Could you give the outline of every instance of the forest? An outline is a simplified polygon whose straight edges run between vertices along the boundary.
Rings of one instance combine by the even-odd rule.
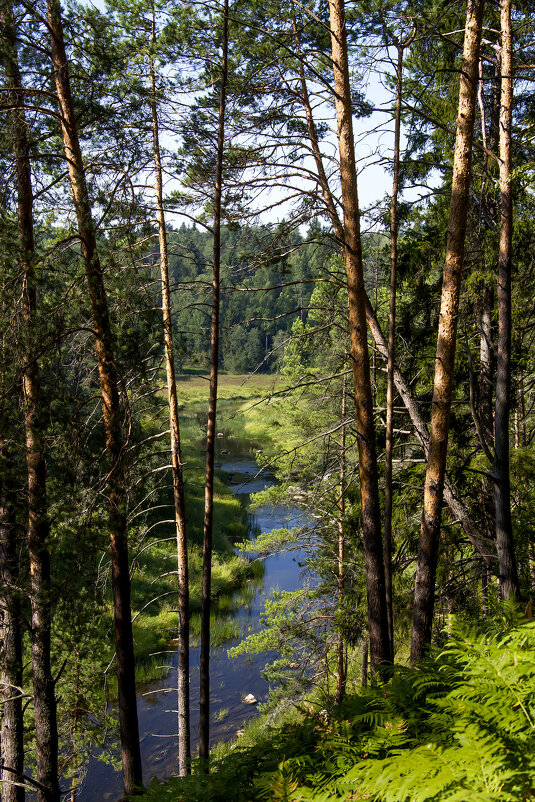
[[[526,800],[535,797],[535,303],[535,12],[527,0],[212,0],[0,0],[0,785],[2,802],[91,802],[95,800],[374,800],[385,802]]]

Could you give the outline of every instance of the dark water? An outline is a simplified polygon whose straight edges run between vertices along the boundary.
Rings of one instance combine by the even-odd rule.
[[[241,701],[244,696],[251,693],[261,702],[268,696],[268,684],[261,676],[261,671],[270,657],[269,653],[231,658],[227,654],[228,649],[240,641],[235,639],[211,651],[211,744],[232,739],[244,723],[257,715],[257,708]],[[177,743],[175,735],[177,727],[176,704],[176,656],[166,677],[139,686],[138,709],[142,757],[145,784],[153,777],[163,779],[176,772]],[[274,589],[293,590],[299,585],[300,573],[299,562],[304,560],[304,552],[298,551],[269,557],[264,562],[264,574],[263,579],[250,583],[249,605],[237,609],[235,615],[243,635],[259,629],[261,610]],[[78,795],[80,802],[96,802],[100,800],[116,800],[121,797],[122,775],[95,758],[90,761],[83,785]],[[258,465],[250,458],[231,459],[221,459],[217,466],[227,474],[229,486],[247,501],[249,495],[273,484],[272,477],[258,474]],[[254,516],[254,524],[261,533],[302,523],[302,513],[295,508],[268,505],[257,510]],[[190,697],[191,703],[192,751],[195,755],[198,741],[199,669],[200,647],[192,647],[190,655],[191,667]],[[220,717],[218,711],[229,711]]]

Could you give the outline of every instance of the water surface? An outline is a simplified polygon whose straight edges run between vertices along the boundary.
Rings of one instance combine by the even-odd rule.
[[[235,639],[211,650],[211,712],[210,735],[211,744],[234,738],[243,724],[257,715],[257,708],[242,702],[243,697],[251,693],[261,702],[266,700],[270,687],[260,674],[271,655],[267,653],[229,658],[226,651],[240,640]],[[175,773],[177,757],[176,670],[176,653],[172,657],[171,668],[165,677],[144,684],[138,688],[138,711],[144,780],[147,784],[152,777],[163,779]],[[234,614],[244,635],[260,628],[260,617],[265,601],[275,589],[294,590],[299,586],[300,564],[305,558],[304,552],[297,550],[292,552],[268,557],[264,560],[264,574],[261,580],[251,582],[248,604],[237,608]],[[121,798],[123,775],[94,757],[89,763],[86,777],[78,796],[80,802],[114,801]],[[229,458],[221,457],[217,467],[225,473],[233,490],[247,502],[250,493],[257,492],[273,484],[273,476],[261,472],[252,458]],[[292,526],[302,523],[302,514],[298,509],[285,506],[266,505],[254,512],[254,525],[257,531],[268,532],[276,528]],[[200,647],[192,646],[190,652],[190,693],[192,752],[194,755],[198,747],[199,672]],[[243,592],[235,595],[242,601]]]

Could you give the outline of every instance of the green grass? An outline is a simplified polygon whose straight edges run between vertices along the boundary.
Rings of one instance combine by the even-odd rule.
[[[160,655],[156,655],[145,661],[136,663],[136,683],[144,683],[159,679],[167,675],[169,671],[170,665],[167,658],[171,656],[164,653]]]
[[[176,635],[178,620],[176,594],[176,550],[173,524],[162,524],[151,530],[152,544],[141,537],[132,552],[135,569],[132,580],[132,605],[134,617],[134,645],[141,676],[158,670],[150,654],[163,650]],[[199,373],[189,372],[177,380],[180,410],[180,425],[185,481],[190,591],[193,633],[197,633],[198,612],[201,604],[202,541],[203,537],[205,452],[204,431],[207,411],[208,383]],[[226,614],[236,606],[232,595],[244,587],[243,604],[247,603],[247,581],[262,576],[262,563],[248,561],[236,555],[232,546],[247,538],[247,516],[241,502],[225,484],[223,475],[216,471],[214,482],[214,509],[212,587],[214,618],[212,626],[212,643],[216,645],[239,635],[236,624]],[[224,436],[218,437],[216,448],[220,451],[253,456],[268,441],[272,420],[260,400],[273,390],[274,377],[265,375],[255,376],[248,380],[240,375],[224,374],[220,376],[217,431]],[[158,523],[158,518],[172,518],[172,498],[170,489],[154,500],[155,506],[164,504],[147,523]]]
[[[272,395],[283,388],[283,382],[275,376],[264,374],[258,374],[250,377],[231,374],[221,374],[218,386],[218,431],[229,437],[238,440],[246,440],[251,451],[262,447],[278,426],[276,400],[269,400]],[[192,412],[200,414],[207,409],[208,385],[206,379],[196,375],[181,375],[177,382],[177,386],[181,416],[184,422],[182,426],[188,427],[188,420]]]
[[[230,640],[239,637],[241,633],[240,628],[236,620],[228,616],[222,616],[219,611],[210,616],[210,642],[213,647],[217,647]],[[200,614],[193,614],[190,621],[190,631],[194,644],[198,645],[201,627],[201,619]]]
[[[216,721],[220,722],[224,721],[227,717],[229,713],[229,709],[227,708],[222,708],[215,713],[215,717]]]

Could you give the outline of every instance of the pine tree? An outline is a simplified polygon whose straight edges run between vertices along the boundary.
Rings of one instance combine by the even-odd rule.
[[[224,0],[221,16],[221,71],[219,83],[219,102],[214,186],[213,195],[213,261],[212,306],[210,345],[210,383],[206,437],[205,496],[204,510],[202,599],[201,620],[200,693],[200,740],[199,755],[208,767],[209,747],[210,671],[209,667],[210,653],[211,568],[214,490],[214,463],[215,451],[219,354],[220,283],[223,174],[225,151],[226,100],[228,73],[228,56],[229,40],[228,36],[229,8],[228,0]]]
[[[352,108],[349,79],[344,3],[340,0],[330,0],[331,37],[336,103],[344,227],[344,256],[347,274],[351,354],[358,437],[360,486],[367,589],[371,665],[374,671],[392,659],[388,632],[382,538],[378,486],[378,469],[376,453],[367,336],[364,283],[359,221],[359,214],[352,121]]]
[[[44,440],[45,432],[45,411],[42,393],[39,363],[37,355],[36,322],[37,301],[35,281],[35,256],[32,185],[29,143],[24,112],[24,96],[18,63],[13,11],[8,3],[2,9],[5,48],[3,58],[9,97],[13,105],[10,115],[10,125],[15,160],[19,243],[18,254],[23,285],[21,314],[24,327],[25,348],[23,354],[22,385],[24,401],[24,419],[28,484],[28,538],[30,561],[31,595],[32,677],[36,734],[38,797],[43,802],[54,802],[60,798],[58,770],[58,742],[55,688],[51,665],[51,628],[52,624],[50,558],[50,525],[47,500],[46,459]]]
[[[430,435],[417,570],[415,580],[413,624],[411,647],[411,660],[413,664],[422,658],[425,648],[430,643],[434,601],[434,591],[445,477],[459,302],[465,242],[470,180],[470,172],[483,8],[483,0],[468,0],[459,100],[457,132],[454,160],[446,258],[443,279],[437,346]]]
[[[511,387],[511,280],[513,217],[512,190],[512,140],[513,69],[512,54],[511,3],[507,0],[502,0],[500,7],[501,35],[501,90],[499,140],[500,170],[500,229],[498,287],[498,334],[494,446],[495,454],[493,469],[495,486],[496,534],[501,590],[504,598],[518,597],[520,592],[512,530],[509,454],[509,414]]]
[[[69,77],[69,67],[64,42],[61,10],[57,0],[47,0],[47,17],[51,40],[52,58],[65,152],[74,203],[90,301],[93,317],[108,461],[107,491],[112,563],[112,580],[114,603],[116,655],[124,788],[126,793],[136,794],[142,786],[142,772],[137,714],[130,595],[130,583],[125,505],[125,485],[123,465],[124,436],[122,431],[120,396],[106,293],[98,253],[93,218],[88,194]]]

